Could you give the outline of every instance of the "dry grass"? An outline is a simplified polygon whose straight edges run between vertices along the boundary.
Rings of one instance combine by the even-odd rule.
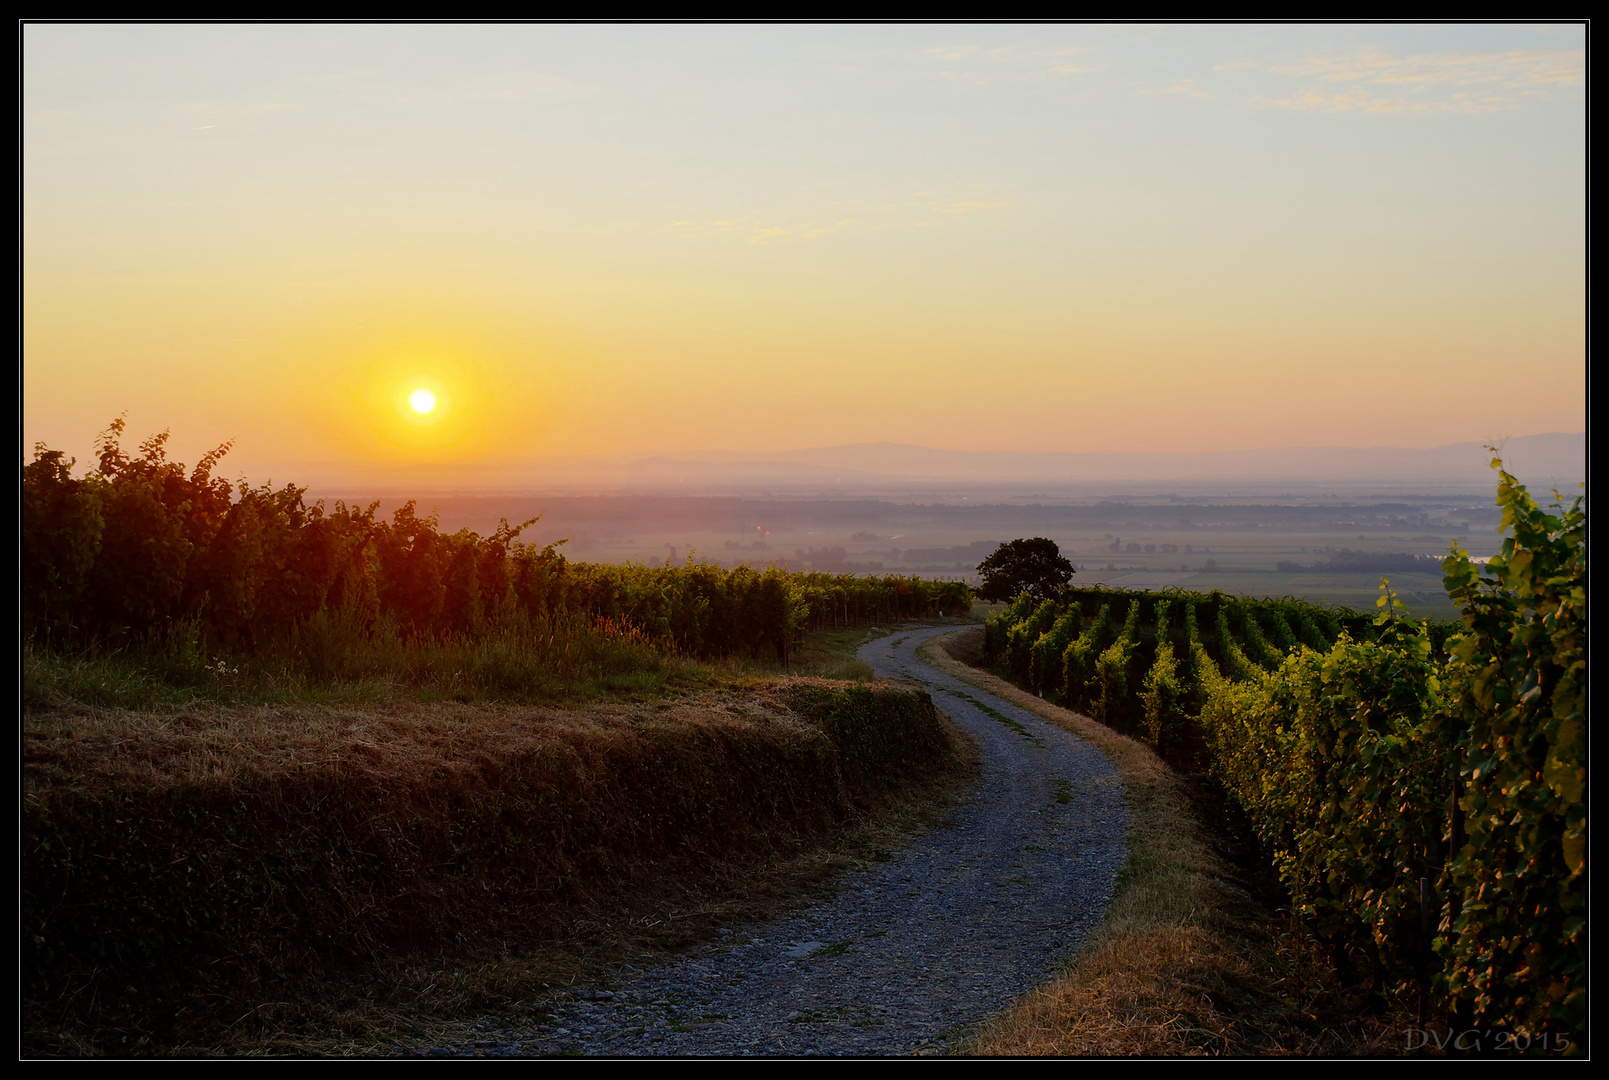
[[[343,876],[316,862],[306,889],[322,898],[297,917],[315,917],[326,942],[335,928],[347,934],[344,960],[320,949],[305,928],[280,941],[274,923],[231,915],[245,940],[231,941],[223,963],[148,980],[69,964],[28,994],[23,1017],[25,1051],[33,1055],[174,1054],[376,1054],[398,1041],[428,1042],[434,1033],[482,1011],[528,1016],[565,986],[606,985],[613,968],[707,939],[716,928],[764,916],[899,842],[935,814],[974,769],[961,736],[946,724],[937,758],[883,785],[855,784],[842,754],[821,771],[822,724],[807,701],[811,689],[842,693],[843,685],[795,678],[650,704],[614,704],[577,709],[436,705],[224,707],[195,705],[140,712],[69,707],[24,717],[25,799],[96,827],[109,824],[75,799],[113,792],[144,800],[146,823],[121,813],[146,850],[182,851],[194,833],[169,811],[175,793],[200,792],[225,822],[253,827],[251,841],[271,857],[277,837],[302,828],[326,860],[375,855],[406,861],[379,877]],[[571,852],[567,881],[537,887],[523,868],[549,859],[546,849],[524,852],[517,867],[440,868],[443,843],[420,853],[476,800],[514,801],[557,783],[579,819],[590,814],[608,855],[601,865]],[[793,784],[781,814],[755,814],[745,829],[725,813],[677,852],[641,839],[664,819],[619,834],[599,832],[633,805],[657,806],[643,785],[674,790],[745,760],[754,764],[752,778],[727,777],[734,790],[763,781],[767,795]],[[344,805],[334,829],[319,824],[320,800],[332,792],[361,792],[369,802]],[[203,847],[250,873],[254,854],[217,843],[221,828],[202,829]],[[644,756],[679,773],[630,771]],[[400,912],[415,925],[399,938],[393,916]],[[534,780],[515,765],[548,762]],[[403,882],[412,897],[387,892],[392,877]],[[240,799],[250,808],[230,819],[228,806]]]
[[[1297,1055],[1396,1056],[1403,1053],[1403,1028],[1413,1025],[1404,1008],[1369,1016],[1367,987],[1347,986],[1318,947],[1280,911],[1253,895],[1256,883],[1223,856],[1193,810],[1186,786],[1149,748],[1080,714],[1060,709],[965,662],[975,657],[983,639],[979,628],[945,636],[923,653],[938,668],[1039,714],[1097,746],[1114,762],[1124,783],[1133,820],[1129,858],[1105,921],[1062,975],[988,1023],[957,1049],[964,1054],[990,1056],[1264,1056]]]
[[[791,855],[729,860],[702,873],[679,873],[570,908],[571,926],[521,955],[467,961],[454,957],[376,971],[364,988],[349,987],[339,1002],[305,1001],[302,1014],[203,1045],[176,1047],[174,1053],[205,1056],[317,1055],[339,1057],[384,1055],[394,1044],[439,1045],[462,1039],[464,1023],[493,1016],[501,1023],[540,1019],[550,1001],[563,999],[577,988],[612,988],[621,964],[651,965],[713,938],[717,929],[772,918],[828,889],[839,876],[866,867],[938,821],[974,775],[977,762],[968,760],[946,777],[906,789],[846,823],[842,829]],[[964,745],[964,737],[952,729],[951,736]]]
[[[567,743],[626,740],[642,725],[671,724],[703,728],[746,727],[752,718],[772,719],[779,732],[809,739],[810,729],[772,692],[781,682],[758,682],[754,693],[715,691],[655,704],[619,703],[575,708],[394,701],[380,706],[296,704],[225,706],[199,702],[153,710],[100,709],[79,705],[24,715],[25,791],[96,778],[142,784],[226,781],[245,775],[277,776],[361,761],[371,775],[406,782],[440,768],[455,768],[492,748],[505,755]]]

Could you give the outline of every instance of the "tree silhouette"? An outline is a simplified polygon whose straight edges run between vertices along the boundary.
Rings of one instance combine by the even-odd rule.
[[[1060,555],[1058,546],[1050,539],[1038,537],[1030,539],[1018,539],[1003,544],[977,566],[982,582],[977,594],[983,599],[991,601],[1008,601],[1025,591],[1039,600],[1049,599],[1068,583],[1075,571],[1070,562]]]

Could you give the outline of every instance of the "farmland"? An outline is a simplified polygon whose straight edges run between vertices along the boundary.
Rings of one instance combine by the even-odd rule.
[[[1455,541],[1478,558],[1496,553],[1500,539],[1495,508],[1467,495],[1393,496],[1391,502],[1352,495],[1147,496],[1136,493],[1064,498],[1027,494],[1005,502],[983,492],[965,499],[954,493],[919,502],[874,498],[850,499],[638,496],[521,498],[448,494],[418,499],[419,507],[439,511],[443,529],[493,530],[498,519],[519,520],[541,514],[529,535],[540,543],[567,540],[561,551],[591,561],[654,566],[694,559],[730,567],[741,565],[860,574],[895,574],[976,582],[975,565],[999,543],[1016,536],[1043,535],[1056,541],[1084,582],[1143,589],[1170,585],[1250,596],[1294,596],[1308,601],[1368,609],[1377,594],[1379,572],[1327,565],[1363,556],[1414,555],[1442,559]],[[1390,571],[1403,599],[1415,615],[1445,619],[1455,614],[1440,584],[1439,567],[1430,565],[1414,572]],[[401,502],[381,499],[382,511]]]

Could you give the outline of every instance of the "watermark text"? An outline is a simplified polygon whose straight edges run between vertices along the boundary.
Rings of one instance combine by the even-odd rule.
[[[1548,1052],[1565,1052],[1575,1044],[1569,1033],[1545,1032],[1533,1034],[1496,1029],[1476,1028],[1443,1030],[1410,1028],[1405,1031],[1407,1051],[1414,1051],[1432,1048],[1453,1053],[1486,1053],[1523,1052],[1533,1050]]]

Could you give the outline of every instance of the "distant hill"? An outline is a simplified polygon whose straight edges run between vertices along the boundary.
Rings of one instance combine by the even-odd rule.
[[[892,443],[857,444],[795,451],[767,457],[770,462],[888,478],[1007,482],[1174,481],[1191,480],[1367,484],[1373,482],[1490,482],[1489,453],[1481,442],[1464,442],[1427,449],[1388,447],[1303,447],[1266,450],[1113,454],[982,452],[949,451]],[[1586,458],[1585,433],[1532,435],[1505,440],[1501,451],[1511,470],[1523,480],[1573,484],[1584,478]]]
[[[863,443],[771,453],[711,452],[477,465],[472,471],[445,466],[371,471],[358,479],[347,466],[289,465],[273,469],[319,490],[430,491],[593,494],[634,493],[862,497],[870,495],[921,495],[1069,493],[1189,492],[1243,490],[1249,494],[1272,495],[1284,490],[1362,492],[1491,491],[1494,482],[1485,445],[1472,441],[1431,448],[1373,447],[1296,447],[1264,450],[1146,453],[956,451],[893,443]],[[1585,478],[1586,434],[1551,433],[1510,438],[1501,445],[1507,467],[1538,496],[1555,487],[1566,493]]]

